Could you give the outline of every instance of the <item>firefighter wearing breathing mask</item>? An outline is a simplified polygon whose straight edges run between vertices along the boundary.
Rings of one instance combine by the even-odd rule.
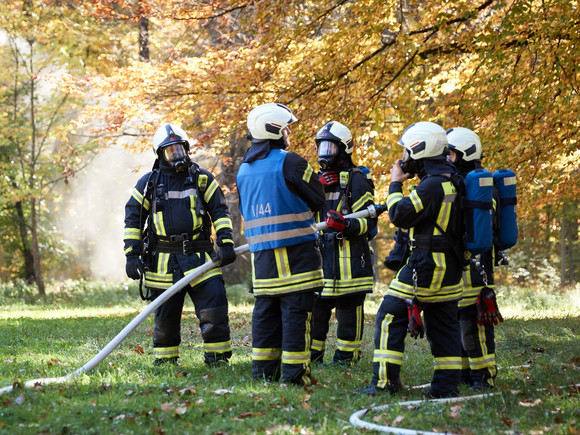
[[[326,199],[325,206],[317,215],[317,221],[325,220],[328,227],[321,232],[321,247],[324,269],[324,288],[315,301],[313,315],[312,344],[311,361],[323,362],[330,319],[333,308],[337,320],[336,349],[332,358],[332,364],[355,364],[361,356],[364,321],[364,302],[367,293],[371,293],[373,289],[373,269],[369,242],[377,224],[377,218],[344,218],[343,215],[353,213],[374,205],[374,186],[367,170],[357,167],[352,160],[354,146],[352,134],[348,128],[339,122],[331,121],[320,129],[315,138],[320,168],[319,179],[324,187]]]
[[[176,125],[164,124],[156,132],[153,138],[153,149],[156,159],[152,170],[138,181],[126,206],[124,238],[126,260],[126,272],[129,278],[143,280],[148,294],[142,298],[153,300],[186,275],[213,258],[218,258],[220,267],[232,263],[236,257],[233,245],[231,217],[222,190],[211,173],[201,168],[189,158],[189,140],[185,131]],[[221,269],[219,267],[196,279],[169,299],[155,311],[155,323],[153,341],[155,358],[154,365],[169,363],[177,364],[180,353],[182,312],[186,294],[193,300],[202,336],[205,362],[209,367],[227,363],[232,354],[228,316],[228,303]],[[212,224],[216,234],[217,253],[212,238]]]
[[[446,161],[447,147],[447,137],[444,129],[433,122],[419,122],[407,127],[398,143],[404,147],[404,158],[396,161],[390,171],[391,179],[387,201],[389,217],[392,223],[399,228],[409,229],[410,256],[391,282],[376,316],[374,339],[373,377],[369,386],[360,390],[369,394],[384,392],[396,393],[401,387],[400,374],[404,350],[404,341],[408,331],[415,338],[424,334],[422,312],[424,316],[426,334],[434,360],[434,372],[430,388],[423,393],[429,397],[449,397],[457,395],[461,368],[461,344],[457,305],[462,293],[462,277],[463,259],[461,214],[456,203],[455,167]],[[419,175],[420,181],[407,197],[403,195],[403,181]]]

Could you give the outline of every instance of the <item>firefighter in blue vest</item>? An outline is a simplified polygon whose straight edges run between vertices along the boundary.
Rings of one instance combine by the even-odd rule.
[[[287,107],[276,103],[267,103],[254,108],[247,117],[247,123],[251,145],[244,156],[237,178],[240,211],[244,221],[245,236],[250,246],[252,271],[252,286],[255,302],[252,319],[252,374],[254,379],[279,380],[300,385],[310,385],[312,381],[310,370],[310,353],[312,314],[314,292],[320,292],[323,285],[322,261],[314,215],[324,204],[325,197],[322,186],[310,165],[298,154],[286,151],[289,144],[290,125],[298,120]]]
[[[468,269],[463,274],[463,294],[458,304],[459,308],[459,321],[461,329],[462,357],[462,381],[476,391],[486,390],[494,387],[494,382],[497,372],[495,353],[494,325],[503,320],[497,306],[493,273],[494,259],[494,254],[493,249],[479,255],[471,261]],[[469,129],[461,127],[457,127],[447,130],[447,136],[450,153],[448,158],[455,166],[460,174],[465,177],[470,171],[481,168],[482,147],[480,139],[476,133]]]
[[[457,191],[451,177],[456,169],[446,160],[447,138],[444,129],[432,122],[418,122],[406,128],[399,142],[404,148],[402,160],[397,160],[390,171],[391,179],[387,201],[389,217],[392,223],[400,228],[409,229],[410,256],[391,282],[377,314],[374,338],[373,378],[369,386],[361,391],[370,394],[385,392],[396,393],[401,386],[400,374],[404,350],[404,340],[408,332],[415,338],[424,336],[423,320],[420,315],[423,310],[427,337],[434,360],[434,373],[430,388],[423,393],[428,397],[448,397],[457,395],[461,365],[461,350],[457,303],[461,296],[462,286],[463,249],[460,219],[461,215],[455,202]],[[408,196],[403,196],[403,182],[417,174],[421,181]]]
[[[156,159],[153,169],[138,181],[126,206],[124,237],[126,261],[126,272],[129,278],[143,280],[148,295],[142,298],[153,300],[186,275],[217,255],[220,259],[220,266],[224,266],[234,261],[236,257],[233,246],[231,217],[222,191],[211,173],[201,168],[189,159],[189,140],[185,131],[176,125],[164,124],[156,132],[153,138],[153,149]],[[153,341],[156,365],[167,363],[177,364],[181,339],[181,317],[186,293],[193,300],[204,344],[204,360],[207,365],[214,366],[226,363],[232,354],[228,316],[228,303],[221,268],[216,268],[195,280],[168,300],[155,311],[155,323]],[[215,229],[218,249],[216,254],[211,236],[212,224]]]
[[[344,218],[343,215],[363,210],[374,204],[374,186],[370,177],[354,164],[351,157],[354,149],[352,134],[346,126],[333,120],[320,129],[315,138],[320,168],[319,178],[324,187],[326,198],[325,206],[317,215],[317,220],[325,220],[328,227],[321,233],[321,246],[324,268],[324,288],[321,294],[315,301],[313,314],[312,347],[311,360],[323,362],[326,338],[328,333],[331,314],[334,308],[337,321],[337,332],[336,349],[331,363],[356,363],[361,356],[364,319],[364,302],[367,293],[371,293],[373,289],[373,270],[369,242],[371,235],[377,224],[377,218]]]

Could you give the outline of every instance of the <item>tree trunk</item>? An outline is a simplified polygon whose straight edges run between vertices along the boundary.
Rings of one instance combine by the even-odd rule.
[[[40,253],[38,239],[37,207],[36,200],[32,198],[31,203],[31,238],[32,250],[34,269],[34,279],[39,291],[39,294],[42,298],[46,295],[44,282],[41,271]]]
[[[22,251],[24,263],[24,275],[27,282],[31,284],[35,282],[34,263],[34,259],[28,234],[22,203],[19,201],[14,204],[16,211],[19,231],[22,244]]]
[[[138,21],[139,37],[139,54],[141,61],[146,62],[150,61],[149,46],[149,32],[148,27],[149,21],[147,17],[140,17]]]

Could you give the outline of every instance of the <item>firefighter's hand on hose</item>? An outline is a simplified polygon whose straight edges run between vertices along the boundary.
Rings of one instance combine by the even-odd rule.
[[[128,277],[134,280],[139,280],[141,277],[141,270],[139,258],[138,256],[128,256],[126,259],[126,273]]]
[[[333,171],[328,171],[326,172],[322,172],[319,176],[319,180],[323,185],[327,186],[331,186],[337,183],[339,179],[337,172]]]
[[[236,254],[233,245],[229,244],[224,245],[220,246],[217,253],[217,257],[219,258],[220,262],[219,267],[223,267],[234,262],[236,259]]]
[[[477,321],[479,325],[487,324],[491,325],[493,324],[497,325],[499,322],[503,322],[503,318],[498,308],[496,297],[494,290],[485,286],[481,291],[477,301]]]
[[[409,321],[408,326],[408,331],[413,339],[417,339],[418,337],[423,338],[424,336],[424,329],[422,320],[421,315],[421,308],[419,302],[415,296],[411,302],[407,302],[408,318]]]
[[[348,220],[343,217],[339,212],[332,210],[327,212],[325,221],[328,228],[332,228],[340,232],[341,232],[348,228],[348,224],[349,224]]]

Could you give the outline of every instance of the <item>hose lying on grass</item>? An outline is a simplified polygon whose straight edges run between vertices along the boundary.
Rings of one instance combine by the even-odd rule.
[[[101,362],[140,324],[160,306],[167,300],[191,282],[219,265],[219,260],[216,259],[197,268],[170,287],[152,302],[138,315],[96,355],[79,369],[68,375],[60,377],[50,378],[40,378],[27,381],[21,384],[17,383],[0,389],[0,394],[11,392],[16,387],[30,388],[53,383],[63,383],[91,370]],[[386,205],[380,205],[376,206],[372,205],[366,209],[344,216],[346,218],[353,218],[376,217],[386,210]],[[237,256],[249,251],[249,245],[245,244],[234,249]],[[321,222],[316,225],[318,232],[327,228],[326,222]]]

